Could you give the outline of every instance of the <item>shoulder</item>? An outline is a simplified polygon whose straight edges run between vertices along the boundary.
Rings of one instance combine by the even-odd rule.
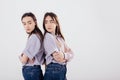
[[[50,43],[55,43],[55,37],[50,33],[46,33],[44,39],[44,43],[47,43],[45,42]]]
[[[54,36],[50,33],[46,33],[45,35],[45,39],[54,39]]]
[[[38,40],[38,38],[36,34],[32,34],[30,35],[28,40],[33,40],[31,41],[35,40]]]
[[[59,39],[63,42],[65,42],[65,41],[62,37],[58,36],[56,37]]]

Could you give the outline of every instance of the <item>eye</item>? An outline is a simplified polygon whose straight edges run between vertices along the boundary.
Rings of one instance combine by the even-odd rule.
[[[50,23],[54,23],[53,19],[52,21],[51,19]]]
[[[24,27],[26,24],[27,23],[23,23]]]
[[[31,24],[33,23],[28,23]]]
[[[31,20],[30,22],[29,20],[28,24],[32,24]]]

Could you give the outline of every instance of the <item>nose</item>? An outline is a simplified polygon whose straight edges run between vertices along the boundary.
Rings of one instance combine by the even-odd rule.
[[[28,28],[30,26],[27,24],[26,23],[25,28]]]

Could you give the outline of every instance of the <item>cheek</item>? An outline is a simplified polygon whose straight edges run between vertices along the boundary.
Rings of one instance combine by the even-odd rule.
[[[48,26],[48,24],[45,24],[45,28],[49,27]]]
[[[49,28],[48,27],[47,23],[45,26],[45,29]]]
[[[33,28],[34,31],[35,27],[35,25]]]
[[[24,26],[25,31],[27,29],[29,28],[26,26]]]
[[[54,25],[53,28],[56,29],[56,25]]]
[[[31,30],[34,30],[35,26],[33,24],[31,27]]]

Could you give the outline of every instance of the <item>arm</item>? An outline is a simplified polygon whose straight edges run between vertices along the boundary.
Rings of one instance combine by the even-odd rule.
[[[68,62],[69,61],[73,58],[74,55],[72,50],[68,47],[66,43],[65,43],[64,47],[65,45],[65,52],[64,50],[65,54],[64,52],[65,58]]]
[[[70,61],[73,57],[73,52],[67,45],[63,39],[60,40],[63,42],[64,46],[64,51],[60,52],[60,54],[58,54],[54,53],[53,56],[55,60],[59,62],[63,62]]]
[[[31,60],[34,59],[35,55],[38,54],[39,50],[41,46],[40,40],[38,38],[35,34],[32,34],[29,38],[25,49],[23,51],[24,54],[28,56],[27,57]]]
[[[58,62],[66,62],[62,59],[64,59],[64,55],[63,54],[59,54],[59,51],[57,45],[55,41],[55,39],[50,33],[46,33],[44,40],[44,46],[46,53],[46,58],[53,59]]]
[[[46,53],[47,51],[46,55],[48,56],[52,56],[53,53],[57,53],[58,51],[57,46],[55,42],[54,37],[53,38],[52,34],[48,33],[46,33],[44,40],[44,46]]]
[[[54,60],[56,60],[58,62],[66,62],[65,56],[62,51],[61,53],[58,49],[57,44],[54,37],[50,34],[48,33],[46,33],[44,41],[44,46],[45,50],[47,53],[47,57],[48,57],[52,56]]]
[[[19,58],[21,62],[21,63],[26,64],[27,63],[29,58],[28,59],[27,55],[23,54],[21,54]]]
[[[33,63],[34,62],[34,58],[37,53],[38,53],[40,46],[41,45],[39,40],[35,34],[34,35],[32,34],[29,38],[27,42],[26,47],[22,53],[20,57],[20,60],[23,64],[28,63]]]
[[[64,62],[68,61],[66,60],[65,57],[64,53],[61,52],[57,53],[59,52],[54,52],[52,55],[54,59],[58,62],[62,62],[60,63]]]
[[[35,62],[34,61],[34,57],[32,60],[29,59],[27,55],[22,53],[19,58],[22,64],[31,63]]]

